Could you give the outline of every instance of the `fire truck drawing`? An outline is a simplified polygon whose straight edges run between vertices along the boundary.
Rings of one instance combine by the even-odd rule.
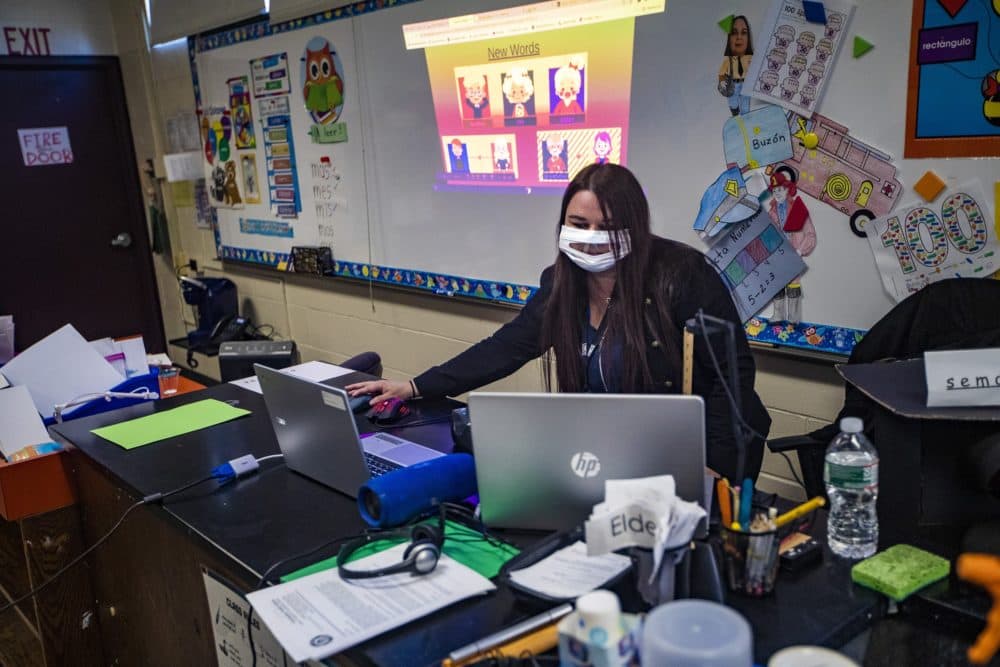
[[[798,189],[848,215],[852,232],[861,237],[866,237],[864,227],[870,220],[889,213],[897,203],[903,187],[895,177],[896,169],[889,156],[851,136],[847,128],[820,114],[814,114],[810,120],[789,111],[787,117],[793,140],[793,157],[772,166],[773,171],[782,171],[797,184]],[[818,142],[815,148],[805,148],[805,138],[810,132],[817,134]]]

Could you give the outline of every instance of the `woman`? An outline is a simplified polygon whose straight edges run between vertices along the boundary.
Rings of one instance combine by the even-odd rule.
[[[564,194],[559,225],[559,253],[554,264],[543,271],[538,292],[511,322],[458,356],[408,381],[379,380],[348,385],[351,395],[373,394],[372,404],[391,398],[436,397],[461,394],[509,375],[529,361],[545,354],[553,355],[559,392],[678,393],[681,389],[681,356],[683,323],[702,308],[706,314],[732,321],[742,331],[734,304],[723,283],[702,254],[686,245],[652,235],[648,205],[640,185],[628,169],[614,164],[592,165],[580,170]],[[739,474],[729,404],[702,337],[696,342],[693,391],[705,398],[709,467],[735,480]],[[770,418],[754,391],[754,363],[744,336],[738,333],[736,343],[743,418],[763,437],[768,433]],[[746,476],[755,477],[761,465],[763,439],[747,437]],[[720,364],[725,360],[723,341],[713,339],[713,349]]]
[[[742,95],[742,89],[745,76],[750,66],[753,53],[752,38],[749,24],[745,16],[740,15],[733,18],[727,41],[727,45],[724,53],[725,57],[718,73],[719,90],[728,100],[728,105],[733,116],[747,113],[749,109],[749,96]]]

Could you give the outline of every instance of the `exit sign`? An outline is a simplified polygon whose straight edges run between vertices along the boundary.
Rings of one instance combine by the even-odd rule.
[[[45,27],[30,27],[4,26],[2,29],[7,55],[21,55],[48,56],[52,54],[49,42],[49,34],[52,29]]]

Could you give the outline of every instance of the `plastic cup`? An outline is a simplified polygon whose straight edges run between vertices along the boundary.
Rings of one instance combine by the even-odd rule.
[[[780,650],[771,657],[768,663],[768,667],[858,667],[857,663],[849,658],[831,649],[814,646],[793,646]]]
[[[158,387],[161,398],[170,396],[176,394],[179,388],[180,370],[178,367],[168,366],[170,367],[160,367],[158,373]]]
[[[718,603],[700,600],[681,600],[658,606],[646,617],[642,632],[641,647],[642,665],[669,665],[673,667],[750,667],[753,663],[752,629],[746,619],[734,610]]]
[[[721,531],[723,552],[724,572],[729,590],[751,597],[761,597],[772,594],[779,564],[778,553],[780,542],[776,531],[770,531],[754,533],[734,530],[723,525]]]

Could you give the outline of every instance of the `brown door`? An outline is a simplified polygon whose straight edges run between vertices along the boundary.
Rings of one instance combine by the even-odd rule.
[[[87,339],[142,333],[148,352],[165,351],[163,325],[149,245],[145,216],[119,65],[117,57],[0,57],[0,88],[4,100],[0,114],[0,314],[14,315],[16,351],[22,350],[68,322]],[[70,146],[64,146],[61,128],[66,129]],[[26,134],[18,130],[42,130]]]

